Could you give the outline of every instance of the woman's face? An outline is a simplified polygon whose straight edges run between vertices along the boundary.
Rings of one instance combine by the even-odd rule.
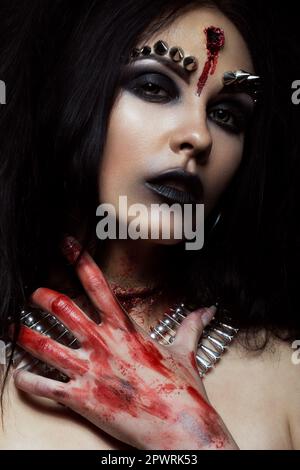
[[[198,70],[189,73],[189,79],[185,80],[164,64],[160,63],[154,58],[143,58],[127,65],[125,78],[110,116],[106,143],[99,176],[100,202],[110,203],[116,207],[119,218],[124,216],[118,213],[119,196],[127,195],[127,204],[141,203],[150,208],[151,204],[164,202],[146,183],[154,177],[168,170],[184,170],[190,174],[198,176],[202,183],[202,198],[207,216],[229,184],[240,164],[243,152],[244,136],[248,120],[253,108],[253,100],[245,93],[229,93],[224,90],[223,79],[224,72],[242,70],[255,73],[248,48],[242,37],[234,25],[219,10],[208,8],[197,8],[181,16],[165,30],[161,30],[145,42],[152,47],[158,39],[165,41],[170,47],[177,46],[182,48],[186,56],[195,56],[198,61]],[[223,29],[225,36],[225,46],[220,52],[215,72],[209,77],[199,97],[197,93],[197,84],[207,58],[206,37],[204,30],[212,25]],[[175,182],[170,181],[166,183],[180,190],[186,188]],[[146,44],[142,43],[136,46],[141,47]],[[148,219],[142,222],[148,225]]]

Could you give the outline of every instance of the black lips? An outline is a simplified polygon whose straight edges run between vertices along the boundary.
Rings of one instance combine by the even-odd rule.
[[[176,170],[169,170],[154,176],[146,182],[148,187],[157,193],[169,199],[183,203],[198,203],[202,201],[203,197],[203,188],[202,183],[199,177],[188,172],[182,169]],[[171,185],[170,180],[180,183],[185,190],[179,190]]]

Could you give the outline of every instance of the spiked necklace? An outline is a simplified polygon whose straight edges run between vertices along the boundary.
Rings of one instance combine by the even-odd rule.
[[[234,328],[226,323],[219,322],[214,319],[205,329],[199,342],[196,357],[199,374],[202,378],[216,365],[233,340],[239,329]],[[23,310],[21,313],[21,323],[60,342],[68,347],[75,348],[79,347],[79,343],[69,330],[51,314],[35,309],[29,311]],[[154,340],[162,344],[171,344],[176,336],[176,332],[182,321],[191,311],[182,303],[168,310],[160,321],[155,326],[151,328],[150,337]],[[39,364],[39,369],[49,376],[56,369],[31,358],[30,356],[26,367],[31,371]],[[17,348],[15,352],[13,362],[17,365],[27,354],[23,351]],[[56,371],[54,378],[62,380],[66,379],[65,375]],[[6,354],[11,353],[11,344],[7,343]]]
[[[204,330],[198,345],[196,356],[196,360],[200,377],[204,377],[218,362],[233,340],[239,329],[234,328],[226,323],[219,322],[214,319]],[[185,304],[181,304],[170,309],[151,331],[150,335],[152,339],[163,344],[171,344],[176,336],[176,331],[183,320],[190,312],[190,310],[186,308]]]

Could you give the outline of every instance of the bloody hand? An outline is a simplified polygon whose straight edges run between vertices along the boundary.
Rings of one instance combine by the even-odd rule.
[[[74,334],[81,344],[80,349],[72,350],[41,334],[22,325],[18,342],[24,349],[36,357],[60,370],[70,378],[69,382],[63,383],[20,370],[15,371],[15,384],[23,391],[58,401],[81,415],[112,436],[132,446],[142,449],[235,449],[235,444],[221,419],[208,402],[203,385],[198,373],[195,357],[199,336],[214,314],[214,308],[198,310],[190,314],[182,323],[174,341],[171,345],[163,346],[154,342],[138,326],[134,325],[115,298],[99,268],[87,253],[83,253],[76,264],[76,270],[87,294],[101,314],[101,322],[98,326],[67,296],[45,288],[38,289],[32,296],[32,302],[40,308],[54,315]],[[73,263],[79,255],[80,247],[74,239],[68,239],[67,255]]]

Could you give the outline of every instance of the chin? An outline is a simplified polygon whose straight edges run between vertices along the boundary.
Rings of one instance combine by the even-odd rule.
[[[173,225],[169,226],[167,226],[163,229],[161,226],[157,227],[152,227],[154,226],[149,227],[148,231],[149,235],[149,239],[153,242],[157,244],[169,246],[167,245],[176,245],[183,242],[184,240],[182,227],[177,227],[176,231]],[[152,238],[151,235],[151,231],[152,229],[152,233],[158,233],[158,236],[156,238]],[[176,237],[176,233],[177,231],[177,236]],[[179,232],[180,235],[178,235]]]
[[[165,240],[167,239],[149,240],[155,244],[163,246],[172,246],[177,245],[183,242],[183,240],[175,239],[169,238],[171,239]]]

